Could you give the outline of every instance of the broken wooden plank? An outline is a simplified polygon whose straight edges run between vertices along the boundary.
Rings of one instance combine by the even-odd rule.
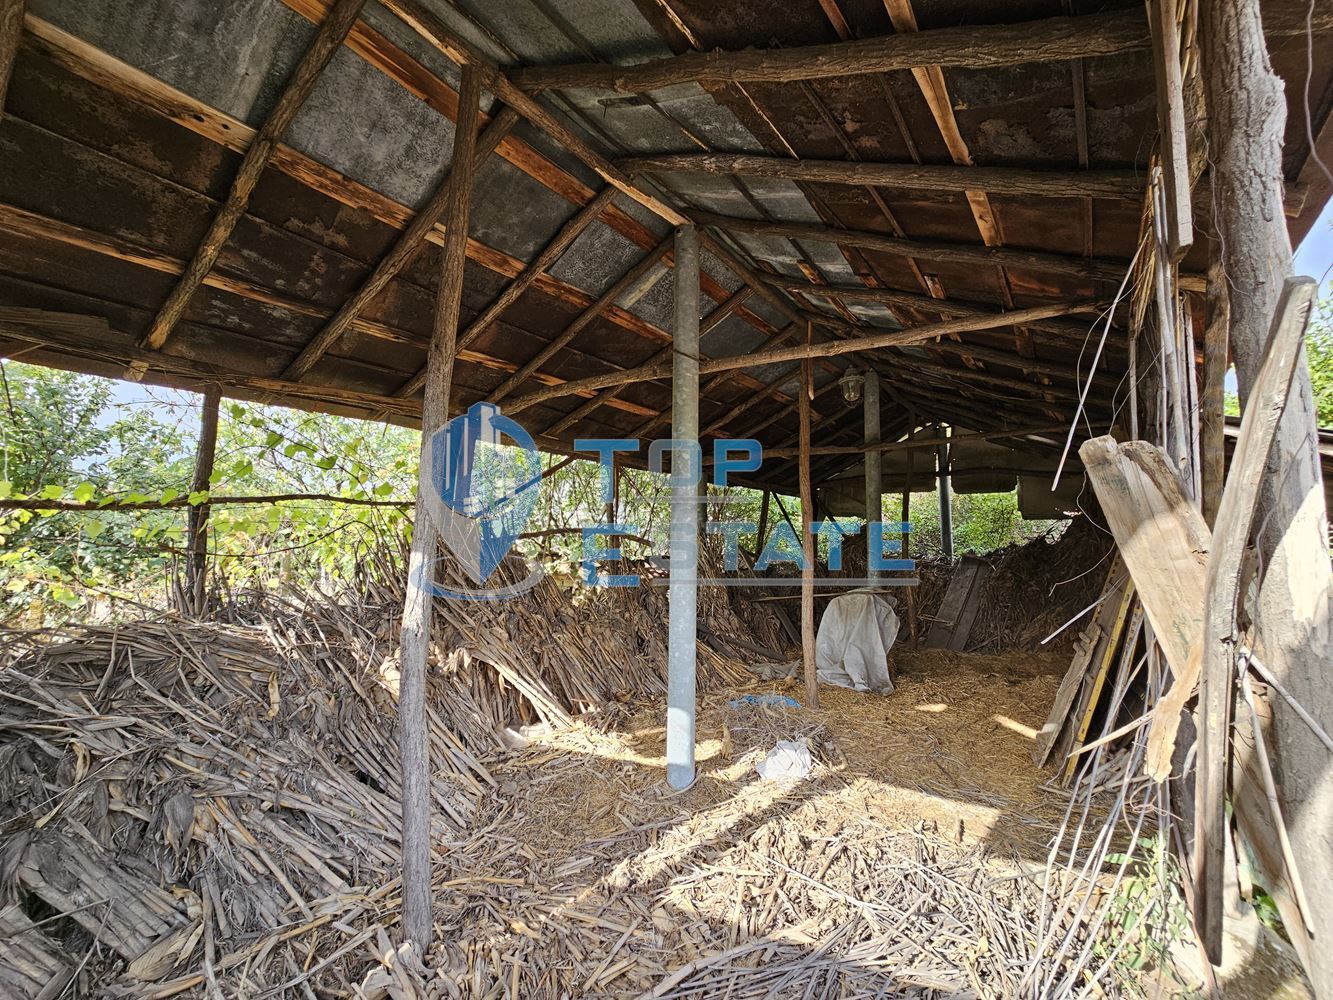
[[[1245,406],[1240,433],[1220,503],[1205,579],[1202,641],[1190,663],[1199,662],[1200,702],[1195,810],[1195,897],[1196,925],[1211,960],[1221,962],[1225,831],[1225,788],[1231,709],[1234,699],[1233,670],[1239,637],[1236,616],[1243,581],[1242,560],[1248,544],[1264,471],[1289,394],[1318,285],[1314,279],[1303,277],[1286,280],[1273,321],[1264,361]]]

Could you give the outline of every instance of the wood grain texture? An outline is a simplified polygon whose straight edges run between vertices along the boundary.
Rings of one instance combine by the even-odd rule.
[[[9,82],[17,55],[24,22],[25,0],[0,0],[0,121],[3,121],[5,104]]]
[[[431,456],[434,434],[446,424],[463,283],[469,210],[472,194],[482,76],[470,66],[463,67],[460,107],[448,188],[446,215],[449,228],[442,255],[440,284],[427,365],[427,376],[422,408],[421,449],[415,513],[400,642],[399,740],[402,782],[402,840],[403,936],[425,954],[433,939],[433,893],[431,875],[431,785],[426,697],[426,675],[433,603],[433,585],[439,536],[429,497],[439,488],[433,479]]]
[[[168,297],[144,338],[144,346],[159,350],[168,338],[244,214],[255,187],[276,152],[281,138],[312,91],[320,76],[358,18],[366,0],[336,0],[296,68],[289,78],[275,107],[247,149],[228,194],[181,278]]]
[[[1011,196],[1072,197],[1090,196],[1132,201],[1141,195],[1144,185],[1141,175],[1131,171],[1105,170],[1065,171],[1002,167],[885,163],[811,159],[798,160],[749,154],[717,153],[691,153],[630,157],[616,161],[618,167],[629,174],[686,172],[773,178],[804,182],[859,186],[864,185],[919,192],[960,193],[977,190]]]
[[[983,68],[1107,55],[1147,48],[1150,42],[1146,23],[1139,11],[1131,11],[1076,17],[1059,17],[1014,24],[961,26],[838,43],[769,50],[691,52],[627,67],[599,64],[535,67],[518,71],[512,78],[524,90],[591,88],[634,94],[688,82],[731,83],[777,83],[908,70],[931,65]]]
[[[1239,435],[1218,512],[1205,578],[1203,639],[1194,656],[1201,660],[1195,810],[1195,924],[1212,961],[1221,963],[1226,824],[1225,807],[1231,711],[1234,700],[1234,665],[1240,637],[1236,619],[1243,581],[1242,561],[1249,540],[1263,475],[1290,392],[1318,285],[1313,278],[1292,278],[1286,282],[1273,320],[1264,361],[1246,402]]]

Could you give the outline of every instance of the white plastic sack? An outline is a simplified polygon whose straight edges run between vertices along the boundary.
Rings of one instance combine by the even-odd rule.
[[[756,770],[763,779],[771,781],[792,780],[799,780],[808,776],[812,767],[812,760],[808,745],[805,740],[795,741],[779,740],[764,760],[755,765]]]
[[[893,685],[889,677],[886,658],[899,633],[899,620],[892,606],[883,596],[865,591],[850,591],[831,600],[819,625],[816,642],[816,663],[819,681],[834,685],[883,694],[892,693]]]

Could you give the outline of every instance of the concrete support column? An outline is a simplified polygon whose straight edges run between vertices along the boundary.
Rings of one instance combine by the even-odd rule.
[[[881,443],[881,420],[880,383],[877,373],[872,370],[865,373],[863,383],[863,404],[864,442],[867,447],[864,464],[866,515],[866,545],[871,546],[871,523],[882,522],[882,454],[871,447]],[[867,561],[867,578],[876,578],[880,575]]]
[[[699,340],[700,333],[699,236],[694,225],[683,225],[676,229],[674,256],[675,312],[673,334],[672,437],[676,443],[671,462],[672,477],[681,481],[672,485],[670,535],[668,706],[666,729],[667,783],[678,790],[687,787],[695,780],[695,728],[699,498],[705,491],[701,480],[702,466],[698,452],[688,447],[698,442]],[[692,474],[688,477],[681,475],[688,465]]]
[[[946,558],[952,559],[954,554],[952,526],[951,493],[949,472],[950,468],[950,448],[948,444],[942,444],[937,447],[937,468],[940,511],[940,525],[942,548]],[[947,427],[941,426],[940,430],[946,437],[949,432]]]

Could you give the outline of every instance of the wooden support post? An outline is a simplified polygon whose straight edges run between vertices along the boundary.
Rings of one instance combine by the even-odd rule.
[[[905,527],[901,535],[901,558],[910,559],[912,534],[910,527],[911,496],[914,483],[915,461],[915,447],[908,450],[908,463],[901,503],[901,521]],[[908,636],[915,642],[917,625],[915,595],[915,587],[908,587],[906,595]],[[907,443],[914,446],[917,420],[915,410],[908,408],[908,419]]]
[[[426,682],[433,602],[434,567],[438,550],[437,526],[433,523],[428,498],[442,486],[431,479],[429,458],[433,435],[447,422],[454,353],[461,301],[481,86],[480,74],[471,65],[463,68],[447,215],[448,231],[443,251],[437,306],[429,352],[422,414],[421,459],[401,639],[399,730],[402,775],[403,863],[403,935],[425,954],[433,934],[431,867],[429,734],[426,709]]]
[[[16,57],[23,28],[25,8],[25,0],[0,0],[0,122],[3,120],[8,87]]]
[[[759,521],[757,526],[755,552],[757,558],[763,551],[766,537],[770,511],[771,492],[765,488],[762,493]]]
[[[1147,0],[1148,21],[1152,36],[1153,62],[1156,87],[1159,155],[1163,169],[1166,245],[1171,263],[1179,262],[1193,243],[1190,172],[1186,146],[1187,137],[1180,55],[1180,38],[1176,19],[1177,3],[1173,0]]]
[[[1275,7],[1252,0],[1210,0],[1200,5],[1200,27],[1207,98],[1208,155],[1213,179],[1214,215],[1230,299],[1230,335],[1242,405],[1248,406],[1262,368],[1271,320],[1276,313],[1283,282],[1293,272],[1290,245],[1282,210],[1283,156],[1286,102],[1282,83],[1270,65],[1263,33],[1281,16]],[[1326,507],[1321,482],[1312,394],[1307,366],[1298,364],[1272,455],[1262,478],[1256,519],[1258,563],[1263,569],[1252,611],[1266,666],[1315,718],[1333,718],[1333,685],[1329,684],[1327,665],[1333,661],[1333,588],[1330,584]],[[1281,788],[1295,861],[1311,876],[1333,870],[1333,774],[1326,749],[1298,717],[1277,704],[1272,725]],[[1333,892],[1312,893],[1309,925],[1313,938],[1298,944],[1316,996],[1333,996]]]
[[[813,392],[813,366],[810,359],[802,361],[800,387],[798,395],[799,435],[799,485],[801,509],[802,580],[801,589],[801,628],[803,671],[807,707],[813,708],[818,706],[814,588],[816,553],[815,539],[811,529],[814,504],[810,465],[811,428],[810,423],[810,404]],[[812,326],[807,325],[807,344],[812,338]]]
[[[867,371],[863,378],[863,441],[866,447],[864,458],[864,478],[867,546],[871,543],[872,524],[879,524],[882,533],[882,453],[877,449],[881,444],[881,400],[879,374],[872,369]],[[867,578],[877,578],[880,572],[873,568],[867,559]],[[811,452],[807,446],[806,455]]]
[[[231,233],[244,215],[251,196],[263,172],[277,151],[281,138],[311,92],[323,71],[357,20],[366,0],[336,0],[314,39],[289,79],[276,106],[245,153],[230,190],[181,279],[173,289],[144,336],[141,347],[161,349],[208,273],[213,267]]]
[[[189,506],[187,525],[186,598],[189,613],[198,616],[203,615],[206,605],[207,549],[207,529],[210,511],[209,503]],[[221,393],[219,386],[211,386],[204,391],[201,404],[200,431],[191,488],[192,494],[210,490],[215,460]]]
[[[950,447],[947,442],[939,445],[937,449],[937,477],[940,517],[941,544],[945,558],[952,561],[954,555],[952,521],[950,474]],[[941,427],[942,432],[946,437],[949,429]]]
[[[383,258],[359,289],[338,311],[291,363],[284,373],[284,378],[295,380],[302,379],[326,352],[335,346],[364,310],[388,285],[416,255],[445,214],[451,190],[447,174],[428,201],[414,216],[411,223],[400,235],[394,246]],[[506,107],[491,122],[478,139],[473,170],[477,169],[509,133],[519,118],[518,113]]]
[[[954,165],[925,165],[771,157],[749,154],[713,153],[691,153],[627,158],[616,162],[616,166],[628,174],[657,173],[703,173],[780,179],[799,182],[953,193],[981,190],[1004,196],[1076,197],[1085,195],[1116,200],[1133,200],[1141,194],[1144,181],[1132,171],[1106,170],[1060,171],[1004,167],[969,167]]]
[[[1205,308],[1204,360],[1203,365],[1204,376],[1201,397],[1201,497],[1204,519],[1210,528],[1214,525],[1223,487],[1225,472],[1225,380],[1229,357],[1229,318],[1228,293],[1219,255],[1220,249],[1214,243],[1208,274]]]

